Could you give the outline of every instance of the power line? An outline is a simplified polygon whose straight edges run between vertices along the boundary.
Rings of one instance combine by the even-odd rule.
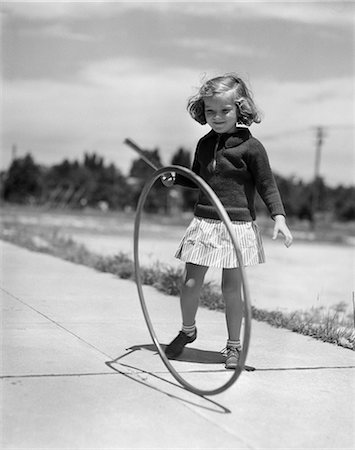
[[[315,129],[317,130],[320,126],[307,126],[309,127],[304,127],[291,129],[283,131],[273,134],[267,134],[263,136],[263,140],[277,140],[284,137],[287,137],[309,133],[313,133]],[[349,124],[330,124],[326,125],[321,125],[322,129],[327,131],[338,130],[355,130],[355,125]]]

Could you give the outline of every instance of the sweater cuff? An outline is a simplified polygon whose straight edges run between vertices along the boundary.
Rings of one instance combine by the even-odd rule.
[[[285,217],[286,217],[286,214],[283,205],[279,204],[273,204],[275,205],[271,205],[269,210],[271,216],[273,220],[276,215],[281,215]]]
[[[185,187],[191,188],[198,189],[198,185],[187,177],[184,176],[179,174],[176,174],[174,182],[175,185],[179,185]]]

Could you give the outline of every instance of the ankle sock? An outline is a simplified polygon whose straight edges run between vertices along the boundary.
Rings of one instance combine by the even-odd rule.
[[[182,325],[182,330],[186,335],[190,337],[193,336],[196,330],[196,327],[195,322],[193,325],[189,326]]]
[[[227,342],[227,348],[235,348],[240,351],[241,349],[241,344],[239,338],[238,340],[234,340],[228,339]]]

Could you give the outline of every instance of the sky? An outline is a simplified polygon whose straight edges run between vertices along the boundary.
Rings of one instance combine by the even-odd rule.
[[[136,154],[122,142],[128,137],[146,149],[159,149],[163,164],[170,164],[172,156],[180,146],[193,152],[198,140],[209,131],[208,125],[202,126],[193,120],[186,111],[187,99],[195,93],[203,80],[229,72],[236,72],[246,80],[263,115],[262,123],[251,125],[250,131],[266,148],[275,173],[309,181],[314,177],[317,128],[322,126],[323,140],[321,148],[320,174],[329,185],[355,184],[354,115],[354,57],[355,3],[351,1],[284,1],[263,1],[207,2],[200,1],[120,2],[25,2],[5,1],[1,3],[2,69],[2,89],[1,170],[8,167],[13,156],[21,157],[30,151],[37,163],[45,165],[57,164],[65,159],[82,159],[84,152],[96,152],[127,175]]]

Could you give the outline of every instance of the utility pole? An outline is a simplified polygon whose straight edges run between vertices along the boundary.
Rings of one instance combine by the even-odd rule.
[[[316,220],[315,216],[319,206],[319,184],[320,172],[321,152],[323,143],[324,135],[324,131],[323,127],[319,126],[316,130],[316,148],[315,159],[314,174],[314,178],[312,187],[311,202],[311,229],[314,230],[316,225]]]
[[[13,144],[11,150],[11,156],[13,162],[17,157],[17,145],[15,144]]]

